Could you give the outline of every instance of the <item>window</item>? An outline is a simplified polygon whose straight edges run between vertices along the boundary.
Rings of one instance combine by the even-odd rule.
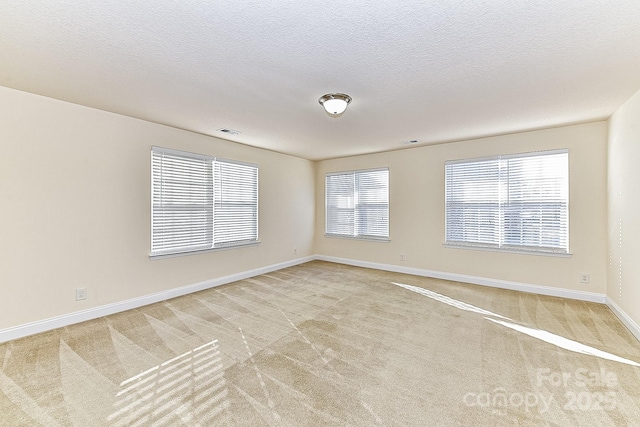
[[[568,149],[530,153],[469,160],[447,161],[445,165],[446,244],[525,251],[568,254]]]
[[[389,173],[388,168],[326,174],[325,204],[326,208],[326,235],[332,236],[387,240],[389,236],[389,218],[388,187]]]
[[[213,157],[156,147],[152,147],[152,233],[151,256],[183,253],[249,244],[257,242],[258,232],[258,165],[220,159]]]

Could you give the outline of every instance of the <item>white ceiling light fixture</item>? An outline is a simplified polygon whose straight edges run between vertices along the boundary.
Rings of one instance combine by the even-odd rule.
[[[348,105],[352,100],[351,96],[341,93],[329,93],[331,94],[326,94],[319,98],[319,102],[324,108],[327,113],[332,116],[338,116],[342,114],[346,109]]]

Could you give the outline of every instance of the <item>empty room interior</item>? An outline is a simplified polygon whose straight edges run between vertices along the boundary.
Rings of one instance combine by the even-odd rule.
[[[541,2],[284,2],[115,1],[85,3],[5,0],[0,5],[0,291],[0,426],[640,426],[640,91],[640,4],[637,0]]]

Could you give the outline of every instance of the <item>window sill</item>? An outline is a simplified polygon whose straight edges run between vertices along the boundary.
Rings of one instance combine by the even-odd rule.
[[[390,242],[390,238],[382,238],[366,237],[350,236],[344,235],[328,234],[323,235],[328,238],[336,238],[340,239],[357,240],[363,241],[378,242],[386,243]]]
[[[494,252],[507,253],[525,255],[544,256],[553,257],[568,258],[572,256],[572,253],[563,253],[547,251],[524,250],[520,250],[511,248],[500,248],[483,246],[469,245],[454,244],[448,243],[443,243],[443,247],[451,249],[476,250],[477,251]]]
[[[204,250],[190,251],[177,253],[161,254],[154,255],[150,254],[149,257],[150,260],[156,260],[168,258],[172,258],[193,255],[206,253],[223,251],[259,245],[262,242],[258,241],[246,243],[230,246],[214,248]]]

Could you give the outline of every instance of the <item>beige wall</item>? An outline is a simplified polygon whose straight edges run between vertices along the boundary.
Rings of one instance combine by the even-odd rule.
[[[0,87],[0,204],[0,284],[2,292],[0,315],[0,329],[146,295],[283,262],[313,254],[314,194],[314,166],[312,162],[72,104]],[[191,151],[251,162],[259,164],[260,205],[259,210],[260,244],[256,246],[151,261],[148,257],[150,246],[150,150],[152,145]],[[87,301],[75,302],[76,287],[87,287]]]
[[[610,270],[607,291],[607,183],[607,122],[601,122],[312,163],[301,159],[9,89],[0,87],[0,141],[3,151],[0,161],[0,238],[0,284],[2,291],[1,329],[139,297],[315,254],[568,289],[617,296],[618,288]],[[570,258],[564,258],[444,248],[444,161],[454,159],[568,147],[570,154]],[[150,149],[152,145],[192,151],[260,164],[260,246],[149,261],[150,230]],[[324,237],[324,176],[327,172],[388,166],[390,170],[391,242],[381,243]],[[624,141],[638,140],[638,132],[628,115],[638,118],[638,95],[613,117],[611,129],[618,129]],[[619,304],[638,321],[639,291],[623,281],[623,298]],[[621,164],[630,164],[636,149],[631,142],[613,144],[611,156]],[[610,179],[615,187],[639,182],[633,168],[628,167]],[[625,220],[625,233],[639,241],[632,219]],[[88,300],[75,302],[75,288],[87,287]],[[630,217],[640,200],[629,198],[623,213]],[[627,278],[639,276],[629,260],[624,269]],[[591,273],[591,284],[579,284],[579,273]],[[400,252],[407,258],[401,263]]]
[[[596,122],[586,124],[431,146],[319,162],[316,171],[316,254],[451,273],[603,294],[606,288],[606,188],[607,122]],[[570,167],[570,249],[572,256],[567,258],[444,248],[444,164],[446,160],[553,149],[568,148]],[[390,167],[390,243],[385,243],[324,237],[324,176],[328,172],[369,168]],[[591,279],[589,284],[580,283],[579,273],[590,273]],[[405,253],[406,261],[400,262],[400,253]]]
[[[638,92],[623,105],[609,120],[608,184],[609,202],[608,226],[609,258],[607,296],[617,304],[636,324],[640,325],[640,171],[638,165],[640,158],[640,92]]]

